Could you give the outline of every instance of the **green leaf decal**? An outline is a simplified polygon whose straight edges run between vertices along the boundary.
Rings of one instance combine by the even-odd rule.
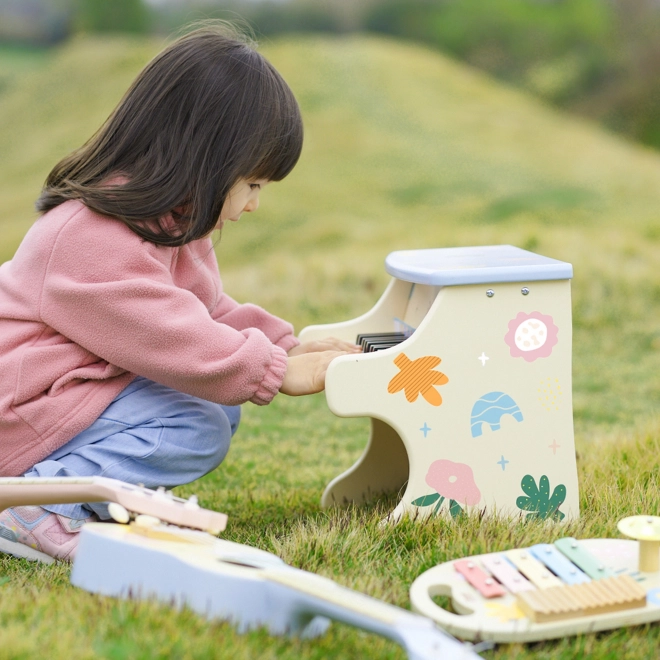
[[[521,482],[521,487],[524,492],[531,498],[536,498],[538,495],[538,489],[536,483],[534,479],[531,475],[526,475]]]
[[[463,508],[454,500],[450,500],[450,511],[452,518],[456,518],[462,515],[464,512]]]
[[[524,511],[530,511],[527,515],[527,519],[532,519],[536,518],[543,519],[552,518],[556,520],[562,520],[565,516],[564,512],[559,511],[559,508],[566,498],[566,487],[562,484],[557,485],[550,496],[550,483],[548,478],[545,474],[540,477],[538,488],[535,479],[530,475],[526,475],[521,481],[521,488],[526,494],[526,496],[519,496],[516,500],[516,504],[518,508]]]
[[[441,496],[437,493],[433,493],[416,499],[412,501],[413,505],[421,507],[430,505],[437,501]]]
[[[443,503],[445,499],[444,496],[441,496],[439,500],[434,509],[433,514],[436,515],[438,514]]]

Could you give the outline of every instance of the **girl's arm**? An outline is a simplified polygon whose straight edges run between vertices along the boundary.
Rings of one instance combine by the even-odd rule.
[[[218,302],[211,313],[212,318],[218,322],[225,324],[237,330],[243,330],[249,328],[257,328],[263,332],[273,344],[282,348],[287,352],[301,343],[295,336],[293,326],[289,323],[271,314],[259,306],[250,303],[240,304],[223,292]]]
[[[94,214],[84,207],[60,228],[45,269],[38,313],[43,322],[71,341],[65,353],[72,358],[71,372],[82,364],[98,363],[99,359],[178,390],[218,403],[237,404],[249,401],[259,404],[268,403],[281,387],[287,365],[286,351],[273,343],[261,330],[251,327],[240,330],[216,321],[197,294],[174,283],[171,275],[172,251],[144,242],[120,222]],[[190,260],[190,282],[199,281],[196,269],[206,267]],[[55,218],[45,217],[38,222],[53,222]]]

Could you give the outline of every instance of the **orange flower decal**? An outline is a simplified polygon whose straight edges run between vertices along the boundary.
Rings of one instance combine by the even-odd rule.
[[[446,375],[433,369],[441,362],[441,358],[434,356],[425,356],[411,361],[405,354],[401,353],[394,359],[394,363],[399,367],[400,371],[388,384],[388,392],[392,394],[404,390],[406,398],[409,402],[414,402],[420,393],[430,405],[438,406],[442,405],[442,397],[435,387],[446,384],[449,380]]]

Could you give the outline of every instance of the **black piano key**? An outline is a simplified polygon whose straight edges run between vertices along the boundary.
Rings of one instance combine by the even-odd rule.
[[[403,333],[365,333],[358,335],[356,343],[361,346],[364,352],[372,352],[397,345],[406,339],[406,335]]]
[[[375,347],[383,345],[395,345],[401,342],[397,340],[393,340],[389,339],[385,340],[383,339],[375,340],[366,340],[363,345],[365,351],[368,351],[371,347]]]
[[[365,339],[362,343],[362,348],[364,352],[368,351],[369,347],[376,345],[385,344],[396,344],[403,340],[395,339],[397,340],[387,339]]]
[[[371,341],[390,341],[399,342],[403,341],[406,337],[404,333],[365,333],[357,335],[356,344],[360,345],[364,348],[366,342]]]
[[[360,343],[363,338],[376,339],[383,338],[388,339],[386,338],[396,339],[405,337],[405,334],[400,332],[390,332],[386,333],[362,333],[357,336],[356,343]]]
[[[395,342],[371,344],[370,344],[364,352],[370,353],[375,352],[396,346],[402,342]]]

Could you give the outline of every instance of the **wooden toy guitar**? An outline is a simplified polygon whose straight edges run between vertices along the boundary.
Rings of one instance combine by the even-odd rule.
[[[563,538],[552,544],[540,544],[527,548],[474,556],[444,563],[425,572],[413,582],[410,593],[413,610],[432,618],[444,629],[462,639],[477,639],[498,642],[531,642],[646,623],[660,620],[660,573],[658,564],[660,539],[660,517],[637,516],[619,521],[620,532],[639,540]],[[440,607],[431,598],[442,595],[449,596],[456,614]]]
[[[431,620],[343,587],[328,579],[289,566],[273,554],[243,545],[215,538],[207,534],[159,524],[146,527],[138,517],[137,522],[129,525],[95,523],[84,525],[71,576],[71,583],[88,591],[108,596],[151,598],[178,606],[186,606],[207,617],[229,620],[241,631],[264,626],[272,635],[294,634],[311,637],[324,633],[331,618],[392,639],[403,646],[411,660],[470,659],[479,657],[472,649],[437,628]]]
[[[164,488],[154,490],[103,477],[66,477],[62,478],[0,478],[0,511],[13,506],[36,504],[42,504],[92,502],[114,502],[135,513],[152,515],[166,522],[202,530],[217,534],[225,529],[227,522],[226,514],[211,511],[200,507],[195,496],[187,500],[175,496]]]
[[[71,574],[72,585],[107,596],[151,598],[177,606],[186,606],[204,616],[229,620],[241,631],[264,626],[273,634],[300,634],[308,637],[323,634],[332,618],[392,639],[403,646],[411,660],[472,660],[481,657],[467,644],[463,644],[435,626],[431,620],[343,587],[330,580],[289,566],[276,556],[262,550],[220,539],[198,530],[224,528],[227,516],[199,508],[196,502],[182,500],[162,491],[151,491],[108,479],[18,479],[0,479],[0,508],[25,504],[109,501],[121,504],[118,517],[128,521],[127,510],[140,513],[131,524],[89,523],[83,526]],[[159,518],[185,525],[189,529],[163,524]]]

